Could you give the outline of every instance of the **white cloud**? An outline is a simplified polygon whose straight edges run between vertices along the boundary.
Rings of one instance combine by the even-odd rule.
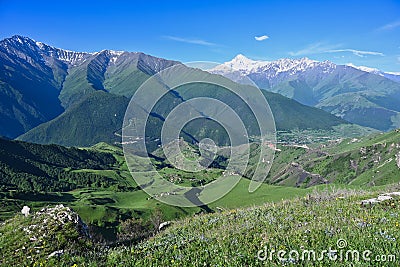
[[[380,52],[370,51],[366,51],[351,49],[338,49],[334,50],[328,50],[324,52],[329,53],[333,53],[348,52],[352,53],[357,56],[362,57],[364,57],[366,55],[383,56],[384,56],[384,54]]]
[[[191,44],[201,45],[206,46],[216,46],[217,44],[203,40],[199,39],[184,38],[180,37],[172,36],[163,36],[167,39],[175,41],[180,42]]]
[[[365,51],[353,49],[337,49],[343,45],[338,44],[336,45],[331,45],[322,43],[318,43],[310,44],[305,48],[301,50],[294,52],[289,52],[289,55],[294,56],[301,56],[313,54],[334,53],[338,53],[349,52],[357,56],[362,57],[369,55],[380,56],[384,56],[384,54],[380,52],[370,51]]]
[[[391,30],[396,28],[399,27],[400,27],[400,20],[398,21],[394,21],[396,22],[389,23],[379,28],[378,29],[378,30],[383,31]]]
[[[265,35],[261,35],[263,36],[255,36],[255,40],[258,41],[263,41],[269,38],[269,36]]]
[[[300,56],[313,54],[317,54],[324,53],[328,50],[332,50],[337,48],[341,46],[339,45],[330,45],[319,42],[317,43],[311,44],[306,47],[305,48],[298,51],[293,52],[289,52],[289,55],[294,56]]]

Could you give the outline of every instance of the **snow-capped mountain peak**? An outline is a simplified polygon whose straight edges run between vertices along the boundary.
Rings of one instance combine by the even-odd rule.
[[[92,53],[92,55],[96,56],[101,54],[106,55],[109,59],[110,64],[115,64],[117,60],[125,51],[118,51],[105,49],[98,52]]]
[[[242,54],[238,54],[237,56],[232,59],[229,63],[231,63],[232,66],[239,67],[245,66],[252,65],[259,62],[259,61],[252,60],[248,58]]]
[[[264,65],[268,63],[267,61],[258,61],[250,59],[246,57],[242,54],[238,54],[238,55],[234,57],[231,61],[229,61],[217,66],[211,70],[209,71],[213,72],[214,70],[218,72],[219,71],[237,71],[246,72],[250,71],[250,70]]]
[[[236,81],[240,81],[245,76],[253,75],[262,76],[268,79],[272,83],[284,77],[298,74],[318,67],[322,73],[331,73],[336,67],[336,65],[329,61],[320,62],[307,58],[293,59],[285,58],[273,61],[269,61],[253,60],[248,58],[241,54],[239,54],[230,61],[224,63],[213,68],[209,72],[226,76]]]
[[[69,65],[74,65],[78,64],[83,61],[87,58],[93,54],[85,52],[78,52],[61,49],[51,46],[41,42],[36,41],[27,37],[15,35],[10,38],[5,39],[1,41],[0,46],[4,48],[9,54],[14,54],[19,57],[29,55],[33,52],[39,54],[43,59],[51,57],[51,58],[55,58]],[[24,55],[23,56],[22,51],[28,54]]]

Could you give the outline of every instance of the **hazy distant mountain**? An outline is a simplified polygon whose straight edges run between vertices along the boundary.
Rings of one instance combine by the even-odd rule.
[[[21,135],[18,139],[40,143],[54,143],[66,145],[91,145],[101,141],[112,142],[120,140],[120,132],[122,125],[122,119],[130,98],[141,84],[154,74],[166,68],[181,63],[154,57],[142,53],[105,50],[94,53],[76,52],[60,49],[20,36],[14,36],[0,42],[0,67],[2,71],[0,75],[0,122],[0,135],[13,138]],[[277,126],[279,130],[302,129],[327,129],[347,122],[318,109],[305,106],[297,102],[273,93],[264,92],[274,114]],[[149,133],[157,137],[164,117],[177,105],[191,98],[201,96],[211,96],[234,105],[239,112],[245,110],[234,97],[229,95],[221,89],[211,85],[199,86],[188,85],[170,92],[152,113]],[[190,139],[209,133],[216,135],[216,139],[224,140],[216,125],[208,121],[189,124],[186,129],[191,132]],[[214,75],[205,72],[184,67],[201,75]],[[250,129],[255,126],[250,122]]]
[[[375,72],[344,65],[337,65],[329,61],[319,62],[307,58],[295,59],[282,59],[275,61],[257,61],[249,59],[242,55],[238,55],[232,60],[216,67],[209,72],[223,75],[235,81],[243,83],[247,81],[247,77],[256,83],[260,88],[275,92],[296,100],[303,104],[320,108],[353,123],[381,130],[388,130],[400,127],[400,83],[396,82],[400,76],[392,73]]]
[[[400,82],[400,72],[384,72],[380,70],[379,69],[362,66],[354,66],[356,65],[349,63],[351,64],[346,64],[349,66],[360,70],[366,72],[378,75],[392,80],[396,82]]]

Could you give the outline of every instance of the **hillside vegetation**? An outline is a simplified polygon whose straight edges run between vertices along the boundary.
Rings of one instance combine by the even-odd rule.
[[[35,229],[28,226],[34,222],[33,218],[17,216],[0,225],[0,248],[2,252],[1,263],[28,264],[35,266],[55,266],[54,258],[49,258],[47,253],[58,248],[65,248],[57,259],[56,266],[275,266],[299,265],[314,266],[397,266],[400,258],[398,244],[400,229],[400,198],[394,195],[377,204],[360,205],[360,201],[379,194],[372,192],[336,189],[312,193],[304,197],[292,200],[266,204],[256,207],[226,210],[219,213],[191,217],[175,222],[170,227],[151,238],[135,245],[121,246],[111,249],[98,244],[91,245],[84,240],[70,244],[60,243],[59,239],[67,240],[73,236],[79,236],[74,228],[59,231],[60,238],[54,238],[51,233],[41,238],[39,242],[42,246],[29,249],[33,242],[26,239],[30,236],[23,232],[25,228],[34,229],[31,235],[35,235]],[[385,192],[392,192],[400,188],[399,184],[380,189]],[[9,237],[12,230],[13,236],[27,236],[19,239]],[[277,255],[279,250],[286,253]],[[313,250],[316,254],[308,254]],[[19,254],[22,249],[25,253]]]
[[[56,145],[41,145],[15,141],[11,141],[0,139],[0,187],[2,191],[11,190],[18,192],[49,192],[68,191],[80,187],[107,187],[114,183],[111,179],[91,173],[77,173],[72,171],[79,169],[93,169],[102,170],[107,169],[116,164],[116,160],[111,154],[74,148],[68,148]]]
[[[339,139],[325,143],[306,146],[290,145],[280,147],[282,151],[276,153],[274,163],[267,179],[269,183],[280,185],[306,187],[318,184],[332,183],[345,185],[374,186],[400,182],[399,170],[400,172],[400,134],[399,129],[388,133],[383,133],[373,134],[366,137],[358,138]]]

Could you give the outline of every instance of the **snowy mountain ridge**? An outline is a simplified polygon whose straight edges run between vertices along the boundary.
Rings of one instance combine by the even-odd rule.
[[[239,54],[234,58],[230,61],[229,61],[217,66],[209,71],[213,73],[219,74],[223,74],[227,72],[237,71],[244,75],[248,75],[252,73],[266,73],[275,74],[287,72],[288,73],[293,74],[317,67],[321,67],[324,72],[329,72],[333,71],[336,67],[336,65],[329,61],[319,62],[305,57],[298,59],[291,59],[287,58],[281,59],[274,61],[268,61],[252,60],[248,58],[241,54]]]
[[[233,74],[236,76],[234,80],[239,81],[241,77],[252,75],[261,75],[268,79],[272,82],[279,77],[287,77],[315,69],[322,73],[332,73],[339,65],[327,60],[322,62],[310,59],[306,57],[298,59],[285,58],[272,61],[252,60],[241,54],[239,54],[231,60],[219,65],[207,71],[216,74],[218,74],[233,78]],[[357,66],[350,63],[343,66],[353,68],[370,73],[385,77],[397,82],[400,82],[400,72],[384,72],[378,69],[362,66]]]
[[[46,44],[42,42],[39,42],[27,37],[15,35],[10,38],[5,39],[0,42],[0,46],[9,54],[13,54],[18,57],[23,56],[27,56],[20,52],[25,51],[24,47],[36,52],[45,58],[54,58],[60,60],[68,65],[73,66],[77,65],[83,62],[91,56],[95,56],[99,54],[104,53],[109,57],[111,63],[115,63],[118,57],[122,55],[125,51],[104,50],[97,52],[79,52],[63,49],[57,48]],[[14,50],[15,46],[22,49],[20,51]]]
[[[362,71],[378,75],[392,80],[398,82],[400,82],[400,72],[384,72],[378,69],[364,66],[357,66],[351,63],[346,64],[346,65],[357,69]]]

